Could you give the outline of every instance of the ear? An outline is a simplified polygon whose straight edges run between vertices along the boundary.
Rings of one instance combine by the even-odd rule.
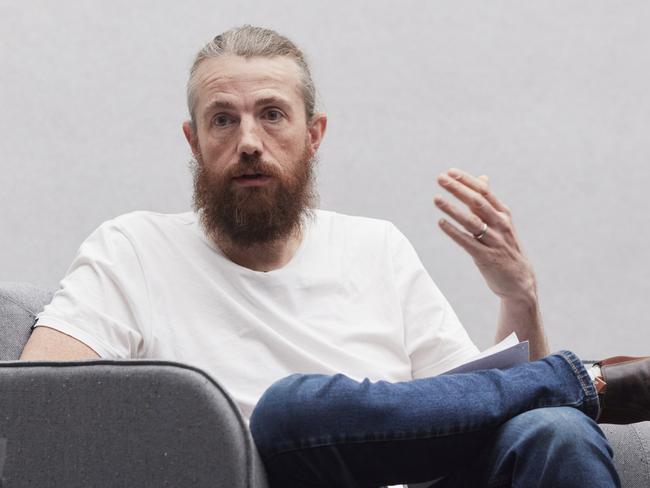
[[[198,142],[198,137],[190,121],[185,121],[182,126],[185,137],[187,141],[190,146],[192,153],[195,156],[200,153],[199,143]]]
[[[316,113],[311,119],[308,123],[308,129],[309,143],[314,153],[318,150],[326,131],[327,123],[327,118],[326,114],[322,113]]]

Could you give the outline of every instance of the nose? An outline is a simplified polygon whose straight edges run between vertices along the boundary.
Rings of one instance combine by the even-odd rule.
[[[238,146],[238,154],[256,155],[259,156],[262,152],[262,140],[259,131],[260,129],[253,118],[245,117],[241,119],[240,126],[240,130]]]

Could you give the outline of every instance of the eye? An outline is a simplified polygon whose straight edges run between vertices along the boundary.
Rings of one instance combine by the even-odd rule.
[[[213,119],[213,125],[217,126],[218,127],[225,127],[234,122],[234,118],[228,114],[222,113],[216,115]]]
[[[284,118],[284,115],[280,110],[276,109],[268,109],[264,114],[264,118],[265,118],[271,122],[277,122]]]

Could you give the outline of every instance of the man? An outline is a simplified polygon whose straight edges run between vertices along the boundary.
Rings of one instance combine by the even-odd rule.
[[[648,419],[649,394],[638,387],[650,379],[649,360],[611,361],[590,373],[570,351],[549,356],[538,308],[534,274],[518,243],[507,207],[490,192],[486,180],[455,169],[440,175],[439,183],[471,210],[464,210],[439,196],[435,204],[466,230],[443,220],[440,228],[472,255],[491,289],[502,299],[496,339],[514,332],[531,343],[534,362],[503,371],[493,370],[461,375],[438,375],[472,357],[477,351],[445,299],[430,279],[406,238],[388,222],[316,210],[312,169],[328,120],[315,110],[315,89],[303,54],[291,41],[267,29],[245,26],[219,35],[197,55],[188,84],[189,120],[182,127],[194,156],[194,213],[169,215],[138,211],[102,224],[84,243],[50,305],[41,314],[21,359],[162,358],[192,363],[206,369],[230,391],[250,425],[273,486],[375,486],[440,478],[450,486],[618,486],[609,446],[594,420],[633,421]]]

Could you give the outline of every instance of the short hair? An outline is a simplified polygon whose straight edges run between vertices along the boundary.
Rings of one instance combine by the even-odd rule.
[[[243,25],[218,35],[201,49],[196,56],[192,65],[187,85],[187,101],[192,129],[196,131],[195,106],[197,100],[195,74],[202,62],[208,59],[217,58],[226,55],[235,55],[247,58],[256,57],[269,57],[284,56],[294,60],[299,68],[301,76],[301,88],[303,96],[307,121],[311,119],[315,113],[316,92],[308,63],[302,51],[289,39],[270,29],[248,25]]]

